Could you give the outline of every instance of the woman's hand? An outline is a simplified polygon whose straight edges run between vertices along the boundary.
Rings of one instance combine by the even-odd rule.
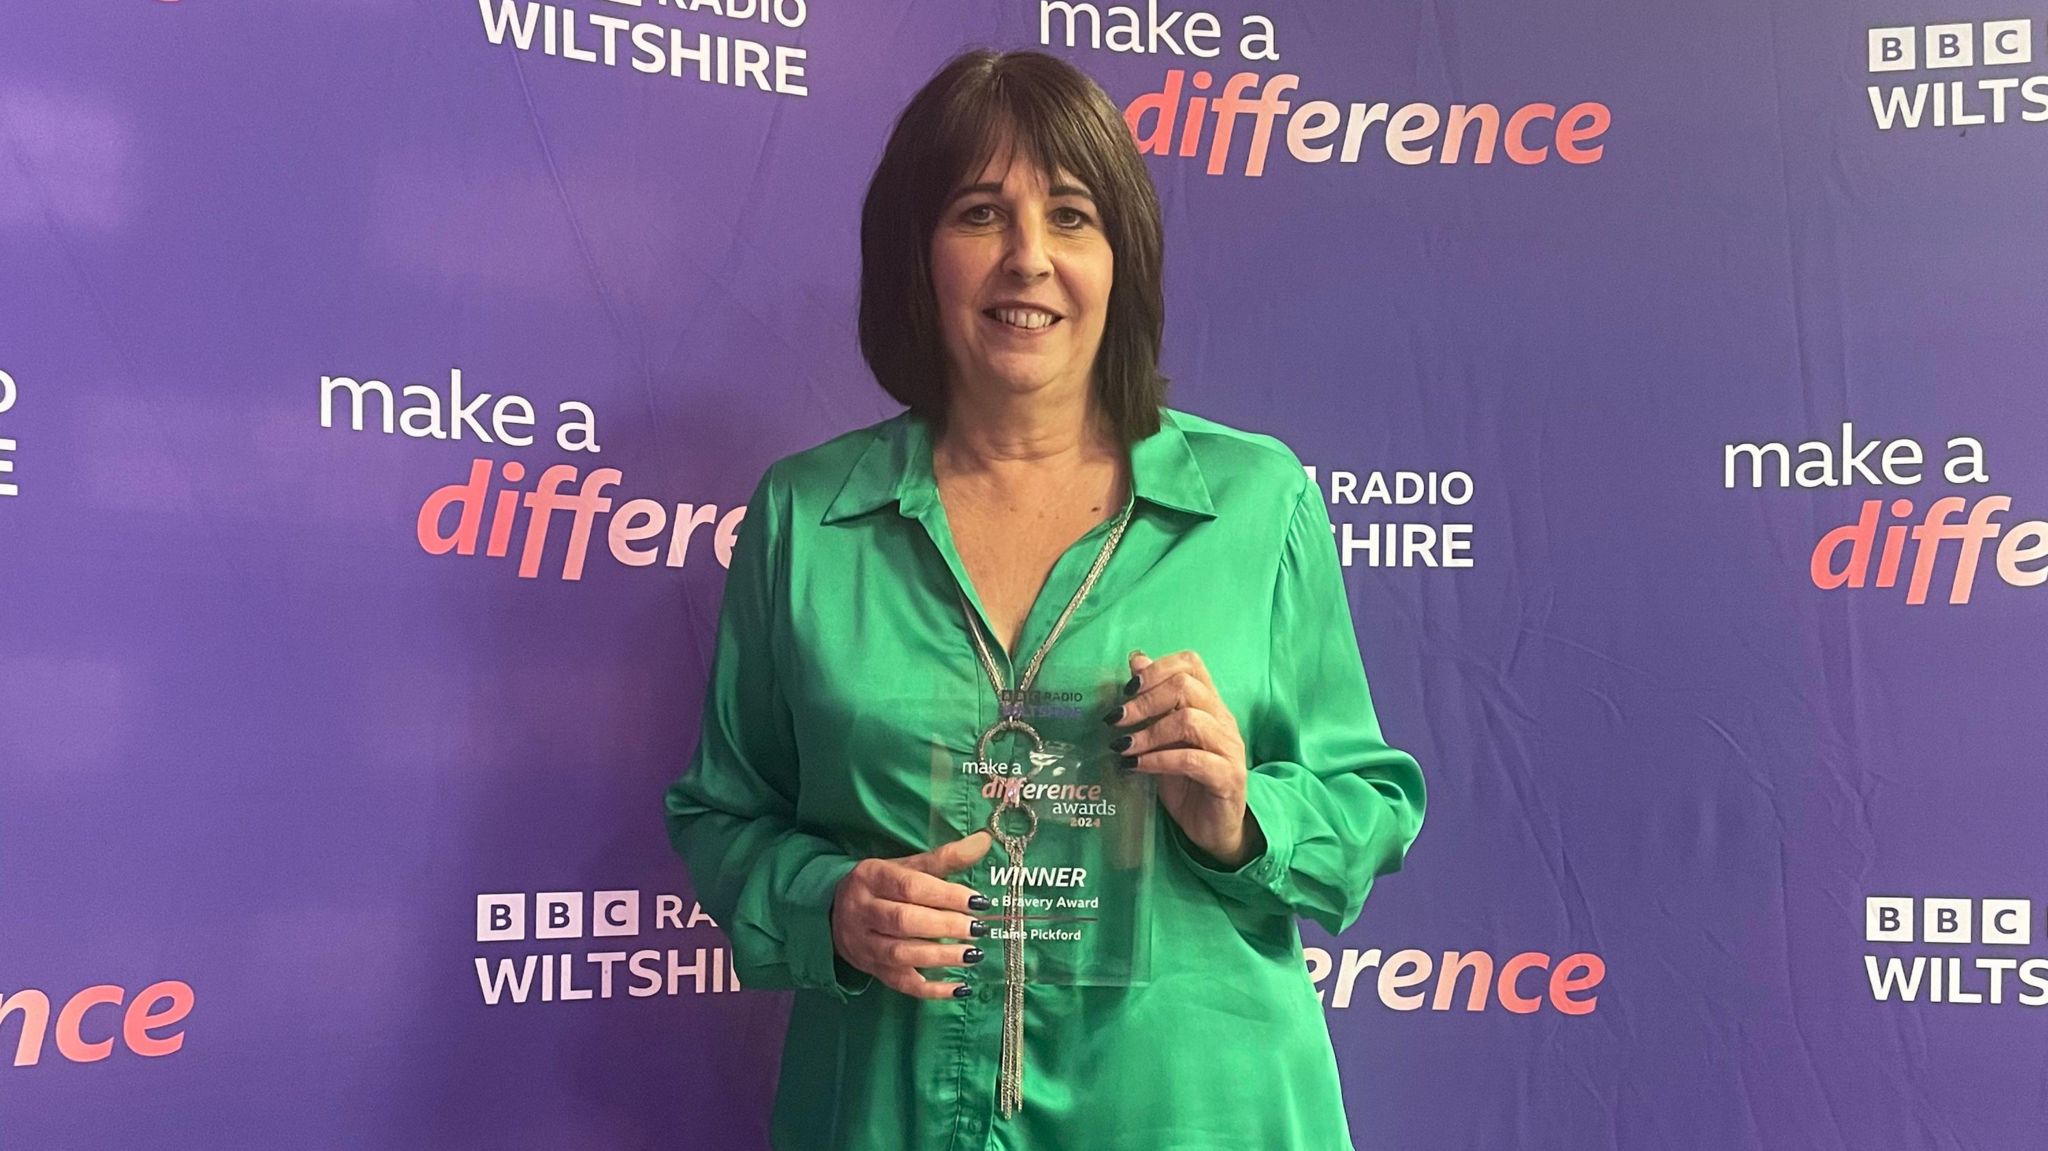
[[[1185,650],[1154,661],[1137,651],[1131,657],[1135,689],[1116,714],[1105,718],[1113,727],[1124,728],[1149,720],[1150,725],[1119,737],[1111,746],[1136,760],[1133,769],[1158,776],[1160,802],[1190,840],[1230,870],[1264,852],[1265,840],[1246,805],[1247,752],[1235,718],[1221,700],[1199,655]]]
[[[923,853],[895,859],[864,859],[838,884],[830,914],[834,949],[847,963],[906,995],[930,999],[968,997],[973,989],[966,983],[928,981],[917,969],[975,964],[984,957],[980,947],[941,943],[936,940],[978,938],[987,934],[987,925],[967,913],[989,910],[991,901],[973,889],[941,878],[970,868],[987,854],[993,839],[984,830]]]

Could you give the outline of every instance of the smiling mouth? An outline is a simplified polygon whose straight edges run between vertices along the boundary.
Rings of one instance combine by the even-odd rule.
[[[986,309],[983,314],[1001,324],[1022,331],[1036,331],[1051,327],[1061,321],[1063,317],[1049,312],[1032,309]]]

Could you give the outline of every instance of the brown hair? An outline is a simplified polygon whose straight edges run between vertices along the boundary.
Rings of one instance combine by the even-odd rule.
[[[995,52],[980,48],[955,57],[916,93],[897,119],[866,193],[861,219],[861,276],[858,328],[861,351],[881,387],[914,411],[944,425],[946,364],[930,272],[931,238],[952,189],[986,165],[999,141],[1009,138],[1019,158],[1029,159],[1050,177],[1064,169],[1090,189],[1114,258],[1112,286],[1093,375],[1103,413],[1125,447],[1156,432],[1168,380],[1157,370],[1165,313],[1162,287],[1163,231],[1155,189],[1122,115],[1104,92],[1078,68],[1056,57],[1036,51]]]

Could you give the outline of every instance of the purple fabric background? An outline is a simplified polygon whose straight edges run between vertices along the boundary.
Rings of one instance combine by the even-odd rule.
[[[657,803],[691,746],[723,573],[703,528],[682,567],[626,568],[594,545],[582,580],[560,580],[561,517],[542,579],[516,579],[513,559],[426,555],[412,534],[420,502],[483,458],[621,470],[614,497],[733,506],[770,460],[894,411],[860,365],[853,334],[857,204],[893,113],[942,60],[966,44],[1036,45],[1035,5],[814,1],[800,30],[593,2],[585,10],[804,47],[808,96],[774,96],[492,47],[472,3],[121,3],[10,6],[0,18],[0,363],[19,393],[0,421],[22,494],[0,500],[0,994],[186,980],[197,996],[178,1054],[10,1066],[18,1020],[0,1024],[0,1146],[30,1148],[762,1147],[785,1003],[758,992],[485,1007],[472,960],[537,952],[476,941],[478,893],[689,889],[663,838]],[[1475,496],[1464,508],[1332,508],[1339,522],[1472,522],[1472,568],[1350,568],[1355,618],[1386,733],[1425,764],[1431,813],[1404,873],[1382,882],[1354,930],[1319,947],[1599,954],[1608,970],[1593,1014],[1388,1010],[1367,975],[1330,1019],[1361,1148],[2013,1148],[2039,1141],[2047,1043],[2029,1006],[1874,1003],[1864,954],[2029,955],[2029,950],[1865,945],[1866,895],[2048,898],[2038,841],[2046,592],[1999,583],[1987,562],[1968,605],[1945,604],[1953,544],[1924,606],[1894,590],[1818,591],[1805,573],[1813,541],[1872,497],[2010,493],[2015,521],[2048,515],[2043,125],[1878,132],[1864,93],[1868,27],[2011,17],[1918,4],[1294,3],[1271,4],[1282,62],[1206,66],[1300,74],[1299,99],[1606,103],[1614,114],[1599,164],[1513,166],[1294,163],[1277,135],[1264,177],[1205,176],[1196,160],[1153,159],[1169,228],[1167,366],[1176,407],[1279,436],[1319,469],[1468,471]],[[1722,444],[1836,438],[1845,419],[1867,436],[1985,440],[1989,485],[1807,491],[1722,488]],[[320,427],[322,374],[444,387],[457,366],[468,390],[528,396],[542,415],[532,448],[490,448]],[[1190,60],[1072,51],[1122,105]],[[559,452],[545,434],[562,399],[595,409],[601,456]],[[647,932],[630,947],[717,948],[715,930]]]

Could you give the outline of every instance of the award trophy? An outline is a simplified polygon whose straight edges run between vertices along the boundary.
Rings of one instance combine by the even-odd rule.
[[[978,734],[964,725],[965,738],[932,754],[932,842],[943,842],[984,829],[996,838],[988,860],[987,895],[993,900],[990,942],[1021,943],[1021,980],[1014,964],[1004,963],[1004,981],[1089,986],[1126,986],[1148,982],[1150,971],[1149,881],[1154,849],[1154,780],[1125,766],[1108,742],[1116,733],[1099,718],[1122,700],[1121,685],[1127,673],[1112,667],[1079,677],[1067,674],[1022,692],[1006,691],[997,722]]]

